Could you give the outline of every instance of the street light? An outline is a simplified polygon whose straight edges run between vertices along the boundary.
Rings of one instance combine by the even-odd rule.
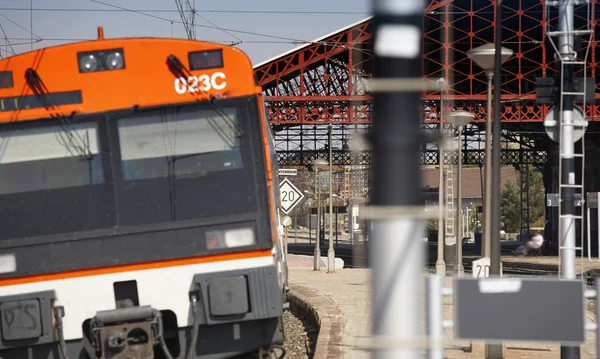
[[[333,178],[332,167],[333,160],[332,153],[333,142],[332,141],[332,127],[331,123],[328,127],[328,137],[329,159],[329,221],[328,260],[328,273],[332,273],[335,272],[335,252],[333,246],[333,205],[332,201],[333,196],[332,183]]]
[[[313,271],[319,271],[320,269],[321,252],[320,251],[320,197],[319,184],[318,171],[319,167],[327,166],[328,162],[321,159],[315,159],[313,163],[315,174],[315,190],[317,202],[317,235],[315,243],[314,256],[314,260]]]
[[[462,227],[462,152],[462,131],[463,127],[470,123],[475,116],[473,113],[466,111],[460,110],[452,112],[447,116],[448,122],[458,128],[458,174],[457,178],[458,200],[457,209],[458,207],[458,213],[456,217],[456,229],[460,234]],[[462,254],[462,239],[463,235],[457,237],[456,258],[456,271],[458,276],[462,276],[464,273]]]
[[[491,194],[492,190],[492,128],[492,81],[494,76],[495,62],[495,44],[489,43],[467,51],[467,56],[486,72],[488,82],[487,87],[486,129],[485,160],[485,183],[483,213],[483,251],[483,257],[491,258],[491,224],[492,198]],[[513,50],[501,47],[501,62],[504,63],[513,55]]]
[[[444,189],[443,185],[444,181],[444,152],[442,144],[443,128],[444,124],[443,123],[444,95],[446,84],[445,78],[441,78],[436,81],[436,83],[440,89],[440,96],[439,123],[440,141],[438,145],[439,184],[438,187],[438,232],[436,274],[444,278],[446,275],[446,266],[444,258],[444,248],[445,244],[444,227],[444,210],[443,206],[444,200]]]

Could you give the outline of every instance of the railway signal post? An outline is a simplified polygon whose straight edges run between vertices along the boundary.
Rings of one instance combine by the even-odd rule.
[[[421,239],[424,235],[423,206],[424,202],[421,194],[420,155],[421,139],[419,106],[423,80],[414,77],[421,73],[421,48],[423,0],[374,0],[374,51],[373,110],[374,116],[372,134],[374,183],[368,217],[374,223],[369,253],[372,270],[372,298],[373,308],[372,331],[376,340],[394,343],[393,347],[374,347],[373,358],[402,358],[415,359],[421,357],[421,349],[409,346],[422,340],[422,305],[424,249]]]

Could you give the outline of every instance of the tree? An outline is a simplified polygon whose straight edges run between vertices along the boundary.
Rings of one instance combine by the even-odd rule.
[[[521,224],[521,213],[524,217],[523,220],[526,221],[527,192],[525,192],[527,187],[525,182],[521,187],[521,174],[519,172],[516,181],[508,181],[501,193],[501,212],[505,231],[509,233],[519,233]],[[529,175],[526,179],[529,185],[529,222],[531,227],[535,223],[543,222],[545,211],[543,176],[541,172],[531,165],[526,165],[529,167],[527,172],[525,166],[521,166],[521,169],[524,173]],[[521,188],[524,190],[523,195],[523,211],[521,211]]]

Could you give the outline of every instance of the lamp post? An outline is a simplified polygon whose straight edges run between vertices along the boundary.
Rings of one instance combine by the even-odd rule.
[[[320,249],[320,194],[319,187],[318,170],[319,166],[327,166],[327,161],[320,159],[316,159],[313,163],[315,174],[315,190],[317,202],[317,234],[315,243],[314,256],[314,260],[313,271],[319,271],[320,269],[321,252]]]
[[[333,246],[333,201],[332,182],[333,178],[332,167],[333,160],[332,155],[332,127],[331,123],[328,127],[329,161],[329,226],[329,238],[328,242],[329,246],[328,251],[328,273],[332,273],[335,272],[335,252]]]
[[[436,274],[444,278],[446,274],[446,266],[444,258],[444,248],[445,244],[444,227],[444,223],[443,219],[444,215],[444,206],[443,208],[444,196],[443,186],[444,180],[444,153],[440,137],[440,143],[438,147],[439,182],[438,189],[438,236],[436,270]],[[444,78],[440,78],[436,83],[440,89],[440,103],[439,120],[440,126],[439,130],[441,135],[443,135],[443,114],[444,98],[443,98],[446,82]]]
[[[313,214],[309,213],[309,227],[308,225],[309,231],[309,244],[312,243],[312,228],[311,230],[312,225],[312,221],[311,219],[312,215]],[[313,196],[315,199],[316,201],[316,195],[313,193],[307,190],[302,191],[306,194]]]
[[[457,202],[458,214],[456,217],[456,227],[460,234],[462,227],[462,152],[462,128],[472,121],[475,116],[470,112],[461,110],[452,112],[447,116],[448,122],[458,128],[458,174],[457,178],[458,204]],[[464,274],[464,270],[462,256],[462,235],[457,237],[456,258],[456,271],[458,276],[462,276]]]
[[[494,76],[495,62],[495,54],[496,52],[494,43],[489,43],[467,51],[467,56],[481,68],[484,70],[487,76],[487,98],[486,121],[485,168],[485,181],[483,213],[483,234],[483,241],[482,241],[484,257],[491,258],[491,233],[492,189],[492,89],[492,81]],[[513,51],[505,48],[501,48],[501,53],[502,63],[506,62],[512,56]]]

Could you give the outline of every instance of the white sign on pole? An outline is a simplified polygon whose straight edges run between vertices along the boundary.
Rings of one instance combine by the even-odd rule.
[[[296,176],[297,174],[297,169],[278,169],[278,175],[283,176]]]
[[[303,199],[304,195],[286,178],[281,182],[279,187],[280,191],[281,204],[281,208],[285,215],[287,214]]]

